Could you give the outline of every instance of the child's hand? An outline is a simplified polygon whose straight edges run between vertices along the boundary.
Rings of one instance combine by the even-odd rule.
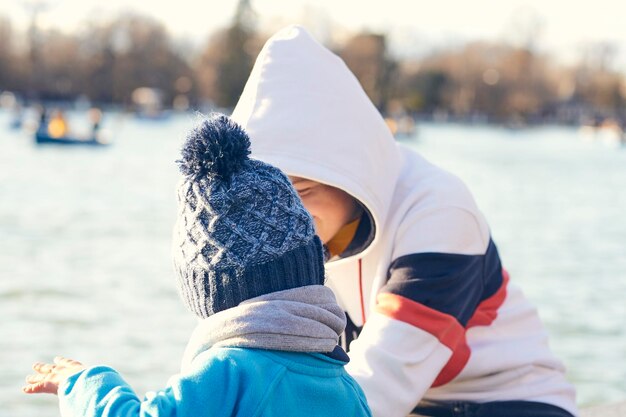
[[[27,385],[23,388],[23,392],[30,394],[37,393],[46,393],[57,394],[59,386],[63,384],[67,378],[81,371],[86,368],[80,362],[60,357],[54,357],[54,364],[35,363],[32,368],[37,373],[26,378]]]

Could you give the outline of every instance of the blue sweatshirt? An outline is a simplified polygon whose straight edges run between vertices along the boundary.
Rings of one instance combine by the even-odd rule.
[[[114,369],[102,366],[91,367],[70,377],[58,392],[62,417],[114,417],[139,416],[164,417],[243,416],[247,417],[274,416],[313,415],[317,417],[330,416],[371,416],[363,392],[354,380],[344,370],[344,362],[316,353],[301,353],[239,348],[211,348],[195,358],[188,372],[171,378],[167,387],[156,392],[148,393],[142,401]]]

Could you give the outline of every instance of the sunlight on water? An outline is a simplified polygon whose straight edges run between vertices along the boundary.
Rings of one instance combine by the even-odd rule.
[[[107,364],[119,369],[139,393],[163,387],[170,375],[177,372],[185,344],[195,322],[178,299],[169,255],[170,235],[176,213],[174,189],[178,176],[175,162],[183,135],[192,124],[195,116],[178,116],[166,121],[150,122],[112,116],[107,122],[115,144],[107,148],[36,148],[27,134],[7,130],[8,115],[0,112],[0,352],[0,417],[58,416],[56,400],[52,395],[26,398],[19,390],[32,362],[61,354],[92,364]],[[537,306],[550,331],[552,347],[567,365],[569,378],[577,385],[580,404],[605,403],[626,399],[626,314],[622,298],[626,291],[626,192],[626,149],[610,149],[583,142],[573,128],[543,128],[515,131],[489,127],[421,124],[417,139],[403,142],[459,176],[469,185],[489,222],[504,263],[514,279]]]

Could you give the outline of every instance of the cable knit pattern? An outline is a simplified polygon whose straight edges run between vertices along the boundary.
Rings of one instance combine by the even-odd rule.
[[[180,292],[189,309],[203,318],[222,310],[236,306],[244,300],[268,293],[308,285],[321,285],[324,281],[322,245],[315,233],[313,221],[287,177],[279,169],[260,161],[247,158],[249,142],[243,130],[224,116],[213,116],[191,131],[182,153],[181,171],[185,174],[178,187],[179,210],[173,238],[173,255],[175,268],[180,280]]]

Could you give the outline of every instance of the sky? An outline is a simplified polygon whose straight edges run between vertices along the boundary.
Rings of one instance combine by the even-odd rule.
[[[551,0],[434,0],[430,1],[406,0],[252,0],[252,6],[258,15],[261,29],[271,31],[291,23],[302,23],[324,41],[329,41],[330,35],[363,29],[388,32],[394,52],[403,55],[410,55],[472,40],[501,40],[519,42],[532,33],[535,40],[534,46],[567,61],[575,61],[585,49],[592,48],[599,42],[613,43],[616,55],[615,65],[626,65],[626,26],[623,22],[626,10],[626,4],[616,0],[575,1]],[[228,25],[238,1],[234,0],[207,1],[177,0],[173,1],[103,0],[0,0],[0,15],[8,16],[16,28],[24,29],[29,22],[28,4],[43,3],[48,7],[40,14],[40,24],[45,27],[56,27],[66,31],[77,30],[89,20],[112,18],[121,12],[130,10],[152,16],[165,24],[173,35],[201,45],[215,29]]]

